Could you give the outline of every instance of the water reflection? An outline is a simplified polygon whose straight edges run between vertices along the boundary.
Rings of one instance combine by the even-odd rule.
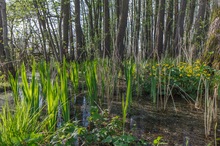
[[[88,104],[87,103],[86,97],[83,97],[83,102],[81,107],[82,117],[82,126],[87,127],[89,123],[87,119],[90,115],[89,109],[90,109]]]

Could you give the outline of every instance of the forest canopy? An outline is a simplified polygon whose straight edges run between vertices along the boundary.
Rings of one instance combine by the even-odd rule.
[[[213,0],[209,1],[205,0],[155,0],[157,1],[149,0],[145,1],[137,0],[107,0],[103,1],[99,0],[76,0],[72,1],[68,0],[35,0],[31,1],[27,0],[13,0],[7,1],[1,0],[1,20],[0,24],[2,36],[1,41],[3,46],[0,48],[1,56],[1,62],[8,60],[20,60],[28,62],[32,55],[37,58],[43,58],[48,61],[52,58],[59,61],[64,57],[70,60],[82,60],[91,59],[95,57],[101,58],[106,57],[114,57],[121,61],[125,58],[140,58],[140,59],[168,57],[179,57],[191,61],[202,56],[202,53],[206,47],[207,34],[210,26],[212,13],[218,9],[218,0]]]

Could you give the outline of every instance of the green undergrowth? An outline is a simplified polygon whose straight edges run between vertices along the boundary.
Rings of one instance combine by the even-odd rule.
[[[189,95],[192,100],[196,99],[198,95],[197,96],[198,91],[197,91],[199,84],[202,84],[200,82],[206,80],[210,81],[212,85],[213,85],[219,81],[219,71],[213,69],[209,66],[204,63],[200,62],[200,60],[197,60],[192,64],[185,62],[181,62],[177,63],[169,61],[155,62],[147,62],[142,64],[142,70],[144,70],[144,74],[142,80],[142,84],[145,89],[146,92],[151,94],[151,96],[154,102],[156,102],[155,98],[159,95],[158,94],[162,95],[169,94],[176,95],[181,95],[185,97]],[[167,87],[171,88],[169,93],[166,92],[167,88]],[[159,85],[161,88],[159,92],[158,90]],[[199,89],[202,90],[204,89]]]
[[[147,145],[146,141],[135,137],[128,133],[125,127],[130,106],[132,106],[132,101],[137,99],[136,95],[150,95],[153,104],[157,104],[158,108],[165,109],[169,98],[175,100],[176,96],[180,96],[191,102],[198,103],[203,102],[205,91],[209,90],[211,94],[220,81],[220,74],[218,70],[215,70],[198,60],[193,63],[179,62],[167,59],[157,61],[151,60],[135,63],[130,60],[123,62],[123,68],[117,68],[113,61],[97,59],[97,60],[80,63],[74,62],[67,62],[63,60],[62,64],[55,62],[48,63],[44,62],[36,63],[33,61],[31,77],[27,76],[24,63],[14,78],[11,74],[9,80],[13,95],[13,107],[6,102],[0,113],[0,141],[1,145],[74,145],[78,143],[80,145]],[[83,127],[79,125],[80,121],[72,121],[73,116],[70,109],[71,109],[73,98],[82,95],[86,95],[90,108],[89,127]],[[121,103],[122,117],[109,115],[109,111],[111,108],[112,101],[116,100],[116,96]],[[209,89],[204,89],[207,82],[209,83]],[[107,106],[109,110],[101,110],[106,108]],[[164,103],[159,105],[158,103]]]
[[[6,77],[7,76],[0,71],[0,90],[3,91],[8,88],[10,87],[10,85],[8,81],[7,83]]]

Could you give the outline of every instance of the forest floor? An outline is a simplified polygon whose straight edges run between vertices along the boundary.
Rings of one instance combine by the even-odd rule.
[[[178,98],[174,101],[176,109],[174,107],[172,101],[169,101],[168,105],[165,111],[158,111],[155,106],[149,100],[143,99],[134,100],[134,102],[130,111],[127,129],[137,137],[144,139],[150,142],[152,142],[159,136],[163,137],[162,138],[161,142],[168,146],[183,146],[188,141],[190,146],[201,146],[214,145],[214,133],[212,132],[208,138],[205,137],[204,122],[204,109],[195,109],[193,105],[186,102],[186,100]],[[121,108],[120,104],[115,104],[112,109],[112,113],[117,113],[116,109],[120,110]],[[220,130],[218,127],[217,132],[217,137],[220,137]],[[218,125],[220,124],[219,121]],[[212,130],[213,131],[213,127]]]

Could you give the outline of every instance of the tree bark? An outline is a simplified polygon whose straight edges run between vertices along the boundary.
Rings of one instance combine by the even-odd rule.
[[[106,57],[110,57],[111,55],[111,41],[110,26],[110,21],[109,6],[109,0],[104,0],[104,56]]]
[[[8,37],[7,20],[6,9],[6,5],[5,0],[0,0],[0,28],[2,28],[0,32],[0,55],[1,63],[0,61],[1,68],[6,75],[7,77],[9,72],[14,76],[15,76],[15,70],[12,61],[11,55],[9,50],[8,41]]]
[[[194,30],[195,34],[194,32],[194,43],[196,48],[200,46],[205,33],[204,30],[204,19],[206,8],[207,0],[199,0],[199,8],[197,17],[196,17]]]
[[[77,56],[77,60],[80,61],[85,60],[86,54],[85,50],[84,49],[85,44],[85,40],[83,32],[81,27],[80,18],[80,0],[75,0],[75,20],[76,36],[76,42]]]
[[[182,40],[184,32],[184,23],[186,8],[187,2],[186,0],[182,0],[181,3],[181,7],[180,11],[178,15],[178,22],[176,27],[176,31],[174,45],[174,56],[178,56],[180,52],[182,45]]]
[[[119,24],[116,38],[116,42],[115,47],[116,45],[115,52],[115,56],[118,62],[122,62],[124,57],[124,41],[126,30],[127,24],[128,10],[129,0],[122,0],[122,8],[120,16]]]
[[[195,7],[196,1],[194,0],[190,0],[187,7],[188,7],[187,16],[187,20],[186,24],[187,22],[186,31],[186,45],[185,43],[186,48],[187,48],[191,47],[189,45],[191,41],[190,37],[191,39],[191,36],[190,31],[192,30],[192,26],[194,19]]]
[[[173,4],[174,0],[169,0],[168,12],[167,11],[168,15],[167,13],[166,26],[165,32],[164,36],[165,34],[164,41],[164,51],[167,51],[167,47],[169,49],[168,52],[171,52],[171,43],[173,31],[172,32],[173,17],[173,6],[174,6]]]
[[[161,58],[163,51],[163,39],[164,23],[165,7],[165,0],[160,0],[159,4],[159,8],[157,20],[156,31],[156,41],[155,50],[156,50],[159,57],[160,58]]]
[[[134,44],[135,56],[138,57],[139,51],[139,41],[140,27],[140,21],[141,7],[141,0],[137,0],[137,3],[135,9],[136,13],[135,17],[136,15],[135,24],[135,32],[134,30],[135,34],[134,39]]]
[[[62,3],[61,8],[61,16],[63,23],[63,33],[62,37],[63,37],[61,44],[62,42],[62,47],[60,51],[60,57],[62,61],[63,57],[63,54],[66,58],[68,53],[69,37],[69,28],[70,12],[70,0],[62,0],[61,5]]]

